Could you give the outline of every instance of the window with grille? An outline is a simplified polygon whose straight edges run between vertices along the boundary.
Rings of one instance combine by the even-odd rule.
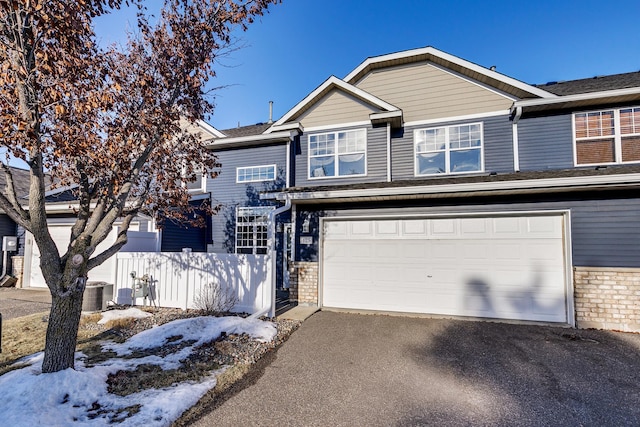
[[[276,165],[263,165],[261,166],[238,167],[236,171],[237,173],[237,177],[236,182],[239,183],[260,182],[267,181],[271,181],[275,180],[276,174]]]
[[[481,123],[470,124],[414,130],[415,170],[416,176],[478,172],[483,170],[482,150],[483,144],[482,127]]]
[[[310,135],[308,144],[309,154],[309,179],[333,177],[340,177],[359,176],[366,175],[366,154],[367,136],[365,128],[357,130],[343,131],[316,134]]]
[[[573,117],[574,123],[575,161],[576,165],[589,165],[623,163],[640,161],[640,107],[624,108],[590,112],[575,113]]]
[[[267,254],[268,248],[268,215],[275,207],[238,207],[236,210],[236,253],[243,254],[258,254],[262,255]]]

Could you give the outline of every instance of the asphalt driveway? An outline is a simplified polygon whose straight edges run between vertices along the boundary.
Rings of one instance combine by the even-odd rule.
[[[330,425],[355,426],[452,425],[562,425],[569,426],[640,425],[640,335],[513,324],[319,312],[307,320],[277,352],[232,393],[211,404],[210,411],[192,425],[198,426],[275,425],[320,426]]]
[[[32,289],[6,288],[0,287],[0,313],[4,320],[20,317],[43,312],[49,312],[51,305],[51,296],[48,289]]]

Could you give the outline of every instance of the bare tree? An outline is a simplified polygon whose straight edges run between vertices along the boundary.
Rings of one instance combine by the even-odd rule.
[[[7,152],[7,161],[2,162],[7,184],[0,194],[0,207],[18,224],[32,233],[41,253],[40,268],[53,297],[42,372],[54,372],[74,366],[74,356],[83,295],[88,272],[116,253],[126,242],[126,231],[136,215],[145,211],[184,220],[193,210],[184,183],[195,180],[198,172],[216,170],[216,156],[201,147],[198,136],[186,131],[180,122],[193,123],[213,111],[213,100],[204,87],[215,74],[216,56],[231,44],[231,31],[244,28],[279,0],[165,0],[162,10],[152,25],[142,0],[0,0],[0,141]],[[77,198],[76,219],[65,253],[60,253],[48,230],[45,206],[45,174],[49,174],[56,185],[73,187]],[[136,7],[138,28],[125,46],[100,47],[96,42],[92,19],[124,4]],[[9,154],[25,161],[31,174],[28,206],[17,197],[11,169],[7,166]],[[115,243],[103,252],[96,254],[95,249],[109,234],[116,220],[122,223]]]

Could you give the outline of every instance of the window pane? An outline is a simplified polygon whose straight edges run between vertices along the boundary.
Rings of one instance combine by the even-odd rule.
[[[640,161],[640,136],[634,136],[622,138],[622,161],[625,162],[636,161]]]
[[[339,176],[356,175],[361,175],[365,174],[365,154],[350,154],[339,156]]]
[[[187,189],[192,190],[198,190],[202,189],[203,184],[202,179],[202,174],[197,174],[196,179],[194,182],[187,182],[186,185]]]
[[[614,139],[600,139],[598,140],[593,140],[581,141],[576,143],[577,159],[577,164],[587,164],[610,163],[615,160],[614,153]]]
[[[310,176],[312,177],[335,176],[335,158],[332,156],[327,156],[323,157],[314,157],[310,158]]]
[[[631,109],[624,109],[620,111],[620,116],[621,134],[629,134],[640,133],[640,108],[633,108]]]
[[[587,137],[587,125],[586,114],[582,113],[583,114],[576,114],[575,119],[575,124],[576,138],[583,138]]]
[[[417,156],[417,160],[418,174],[423,175],[445,173],[445,152],[435,152],[437,153],[419,154]]]
[[[450,154],[450,162],[451,172],[462,172],[477,171],[481,170],[480,163],[480,149],[471,149],[467,150],[452,151]]]

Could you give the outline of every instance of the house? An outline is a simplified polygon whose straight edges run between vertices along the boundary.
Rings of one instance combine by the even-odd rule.
[[[206,185],[223,209],[212,221],[211,251],[260,254],[268,251],[267,232],[270,226],[277,230],[280,280],[297,302],[326,308],[529,321],[640,331],[640,175],[640,72],[534,86],[430,47],[367,58],[344,78],[330,77],[274,123],[220,131],[207,145],[220,156],[221,174]]]
[[[0,242],[5,237],[18,237],[18,244],[15,252],[7,252],[7,263],[6,270],[3,265],[4,257],[0,257],[0,271],[4,271],[8,274],[12,274],[12,256],[21,256],[24,252],[24,233],[19,231],[17,224],[5,213],[0,213]],[[17,197],[24,198],[28,195],[29,187],[29,174],[28,170],[15,167],[9,166],[14,180]],[[6,187],[6,177],[3,171],[0,175],[0,188]]]
[[[207,200],[221,208],[205,228],[195,229],[172,223],[157,232],[151,219],[141,218],[129,234],[157,234],[151,251],[174,253],[188,248],[195,252],[265,257],[276,267],[240,275],[235,268],[221,274],[241,281],[251,308],[268,306],[267,290],[252,292],[257,283],[273,273],[277,287],[289,289],[291,300],[323,308],[540,322],[640,332],[640,198],[635,194],[640,184],[640,72],[539,85],[528,84],[430,47],[368,58],[344,78],[331,76],[278,120],[222,131],[200,122],[191,130],[200,134],[204,145],[217,154],[221,167],[215,179],[203,179],[187,184],[196,204]],[[70,200],[59,190],[48,203],[53,228],[68,236]],[[184,295],[164,298],[172,306],[188,307],[197,286],[191,281]],[[116,281],[115,266],[105,264],[104,271],[92,272],[108,282]],[[133,238],[129,250],[139,251],[148,246]],[[132,268],[126,267],[121,281],[125,286]],[[200,276],[207,276],[206,268],[198,266]]]

